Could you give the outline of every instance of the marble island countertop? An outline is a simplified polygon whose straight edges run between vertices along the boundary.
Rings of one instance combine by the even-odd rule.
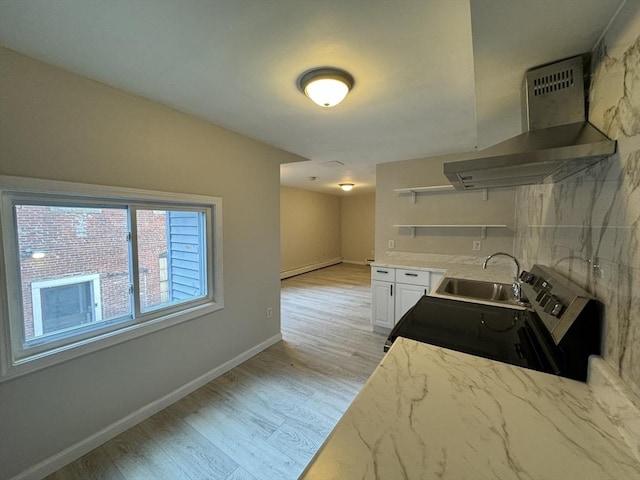
[[[308,480],[391,479],[433,479],[468,480],[491,479],[569,480],[640,479],[640,461],[634,454],[588,384],[513,366],[405,339],[399,337],[300,478]]]

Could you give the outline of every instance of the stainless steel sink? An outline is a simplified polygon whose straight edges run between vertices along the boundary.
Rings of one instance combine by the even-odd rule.
[[[449,277],[445,277],[440,284],[435,293],[440,295],[458,299],[470,301],[479,300],[485,302],[495,303],[509,305],[517,305],[512,290],[512,285],[508,284],[480,281]]]

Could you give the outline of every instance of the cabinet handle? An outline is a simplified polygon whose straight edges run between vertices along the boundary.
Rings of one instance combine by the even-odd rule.
[[[425,297],[427,294],[427,290],[425,287],[424,292]]]
[[[390,296],[393,296],[393,284],[391,284],[390,287]]]
[[[376,270],[377,273],[382,273],[387,274],[390,272],[381,270]]]
[[[411,273],[405,273],[406,277],[407,276],[417,277],[418,275],[419,274]]]

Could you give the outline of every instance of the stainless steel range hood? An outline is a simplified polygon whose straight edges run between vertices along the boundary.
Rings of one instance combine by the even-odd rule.
[[[457,190],[464,190],[557,182],[615,153],[616,142],[611,140],[585,120],[585,95],[582,57],[580,56],[531,70],[526,75],[526,92],[527,132],[479,152],[457,155],[456,161],[444,164],[444,173]]]

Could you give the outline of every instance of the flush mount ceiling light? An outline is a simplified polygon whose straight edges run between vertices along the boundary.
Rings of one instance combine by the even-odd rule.
[[[344,191],[348,191],[352,190],[355,185],[352,183],[340,183],[339,185],[342,190]]]
[[[353,77],[347,72],[340,69],[327,67],[329,68],[319,68],[308,71],[302,74],[298,80],[298,85],[301,91],[305,93],[313,102],[322,107],[332,107],[340,103],[351,89],[354,83]]]

